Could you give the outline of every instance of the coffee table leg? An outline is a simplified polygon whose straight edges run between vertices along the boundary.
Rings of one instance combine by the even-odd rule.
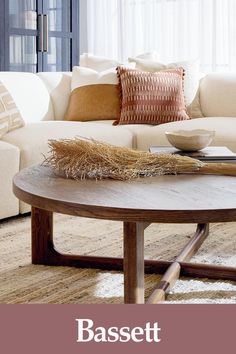
[[[143,223],[128,222],[124,222],[124,302],[127,304],[144,304],[144,229],[145,227]]]
[[[52,212],[32,207],[31,221],[32,247],[32,264],[47,264],[50,257],[52,256],[54,248],[53,243],[53,214]]]
[[[152,304],[162,302],[166,300],[166,295],[178,279],[179,279],[181,271],[181,262],[187,261],[191,259],[193,255],[195,255],[198,250],[201,246],[209,234],[209,224],[198,224],[195,234],[191,237],[189,241],[181,251],[167,270],[159,283],[156,288],[150,296],[147,301],[148,304]]]
[[[169,277],[176,279],[175,274],[179,275],[179,265],[181,268],[181,274],[185,276],[223,280],[236,280],[236,267],[230,267],[218,266],[207,264],[186,263],[185,261],[195,253],[209,232],[208,225],[199,225],[196,233],[177,258],[174,263],[169,261],[147,260],[144,261],[144,229],[150,224],[146,223],[124,223],[124,259],[120,258],[73,255],[63,254],[54,249],[53,236],[53,213],[39,208],[32,207],[32,264],[78,267],[83,268],[92,268],[108,270],[124,270],[124,297],[125,303],[144,303],[144,267],[147,273],[163,273],[167,271],[164,276],[169,281],[161,282],[161,290],[165,291],[170,279]],[[148,303],[156,302],[155,291],[148,300]]]

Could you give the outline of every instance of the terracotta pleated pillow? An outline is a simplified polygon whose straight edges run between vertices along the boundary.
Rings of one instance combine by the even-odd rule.
[[[121,124],[149,124],[156,125],[176,121],[185,120],[189,119],[186,109],[184,94],[183,90],[184,70],[180,68],[166,70],[154,73],[145,72],[138,70],[119,67],[117,69],[121,100],[121,109],[120,118],[114,122],[114,125]]]

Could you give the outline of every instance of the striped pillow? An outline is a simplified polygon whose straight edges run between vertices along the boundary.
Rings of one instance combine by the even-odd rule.
[[[186,108],[183,90],[184,70],[181,68],[171,69],[154,73],[145,72],[138,70],[129,69],[118,66],[117,70],[119,79],[121,95],[121,112],[119,120],[115,121],[113,125],[122,124],[149,124],[156,125],[174,121],[187,120],[189,118],[186,112]]]
[[[24,126],[24,122],[18,109],[12,97],[6,87],[0,82],[0,139],[5,134],[13,130],[20,128],[20,127]]]

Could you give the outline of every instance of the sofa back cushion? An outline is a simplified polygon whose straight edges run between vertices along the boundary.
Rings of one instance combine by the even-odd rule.
[[[51,98],[52,103],[54,110],[54,120],[63,120],[68,106],[71,90],[71,82],[72,72],[44,72],[37,74],[44,84]]]
[[[29,73],[11,72],[0,72],[0,80],[8,90],[17,106],[25,122],[37,122],[43,120],[54,120],[54,114],[53,107],[51,101],[50,96],[44,84],[37,75]]]
[[[213,73],[207,75],[201,80],[200,87],[200,100],[201,108],[202,112],[205,117],[236,117],[236,73]]]

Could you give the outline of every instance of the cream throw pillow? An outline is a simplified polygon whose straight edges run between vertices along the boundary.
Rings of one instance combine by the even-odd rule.
[[[198,90],[195,97],[193,101],[189,106],[188,104],[187,110],[188,114],[192,119],[196,118],[200,118],[204,117],[204,116],[201,109],[200,100],[200,91],[198,88]]]
[[[89,68],[79,67],[74,67],[72,75],[71,94],[67,111],[64,118],[65,120],[76,121],[114,120],[119,118],[120,110],[120,104],[117,73],[116,74],[116,69],[110,69],[102,72],[98,72]]]
[[[154,61],[159,61],[160,59],[160,58],[159,54],[155,51],[151,52],[149,52],[143,53],[131,58],[129,58],[129,62],[132,63],[130,62],[134,62],[137,60],[135,59],[140,59]]]
[[[22,117],[12,97],[6,87],[0,82],[0,138],[7,133],[11,131],[19,128],[24,126],[24,122]]]
[[[119,66],[124,65],[127,67],[131,68],[135,68],[135,59],[155,60],[159,60],[159,55],[155,52],[150,52],[146,53],[143,53],[135,57],[133,61],[130,60],[128,64],[128,62],[123,63],[117,60],[101,56],[94,55],[89,53],[84,53],[80,55],[80,66],[82,67],[86,67],[94,70],[98,72],[102,72],[112,68],[115,68]]]
[[[98,56],[93,55],[88,53],[85,53],[80,56],[80,66],[92,69],[98,72],[102,72],[112,68],[116,68],[117,66],[122,65],[121,63],[115,60],[109,58]]]
[[[136,58],[129,58],[129,61],[136,63],[136,68],[143,71],[154,72],[176,68],[182,67],[185,72],[184,87],[184,92],[187,108],[188,110],[188,106],[190,106],[197,97],[197,94],[199,86],[199,63],[197,60],[191,61],[186,61],[167,64],[163,64],[156,61],[153,61]],[[198,113],[197,114],[198,116],[201,111],[200,106],[196,110],[195,106],[195,109]]]

